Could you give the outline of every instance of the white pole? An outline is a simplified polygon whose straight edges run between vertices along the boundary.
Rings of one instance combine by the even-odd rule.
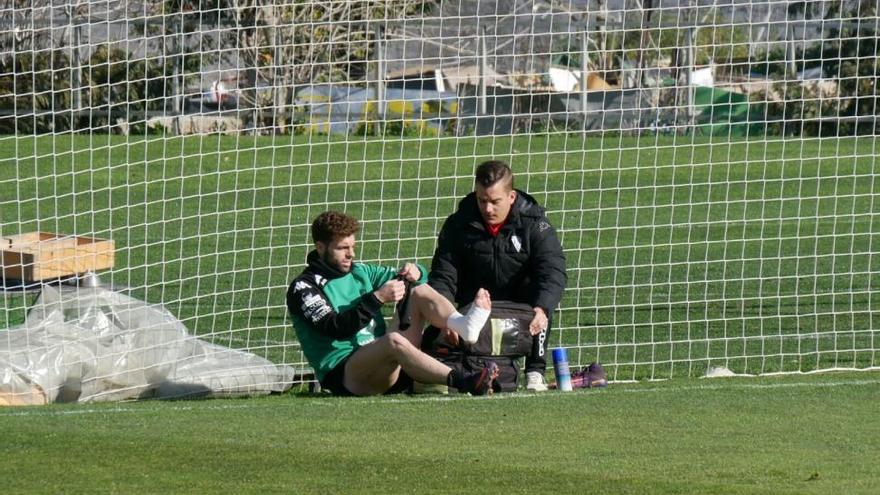
[[[174,29],[174,33],[172,73],[172,111],[176,114],[180,114],[182,110],[181,99],[181,94],[183,90],[180,78],[182,75],[181,62],[183,47],[181,40],[183,29],[181,20],[179,16],[175,16]]]
[[[382,41],[382,31],[380,27],[377,27],[376,32],[376,79],[377,117],[380,121],[385,119],[385,90],[384,79],[386,73],[384,55],[384,45]]]
[[[488,70],[486,40],[486,28],[482,27],[478,42],[479,72],[479,115],[487,115],[487,88],[486,79]]]
[[[73,105],[76,111],[82,110],[82,63],[81,56],[82,36],[81,25],[76,25],[73,30],[74,36],[73,63],[75,68],[74,75],[74,80]]]
[[[585,123],[587,116],[587,96],[588,74],[588,47],[587,32],[584,30],[581,40],[581,82],[581,108],[582,116]]]
[[[695,68],[695,41],[696,27],[692,25],[688,28],[688,51],[687,93],[688,99],[687,103],[688,131],[694,132],[695,118],[695,89],[693,80],[693,76]]]
[[[787,22],[785,27],[786,33],[786,51],[785,51],[787,60],[786,69],[787,74],[786,75],[789,80],[797,80],[796,52],[793,28],[791,24]]]

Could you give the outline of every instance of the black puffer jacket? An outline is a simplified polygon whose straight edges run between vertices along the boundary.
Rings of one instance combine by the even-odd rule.
[[[487,231],[478,208],[475,194],[471,193],[460,202],[458,210],[447,218],[440,233],[429,276],[429,284],[444,296],[462,306],[471,302],[479,288],[487,289],[493,299],[524,303],[543,308],[548,315],[559,305],[567,280],[564,255],[555,230],[545,216],[545,211],[532,196],[517,189],[517,196],[507,222],[495,238]]]

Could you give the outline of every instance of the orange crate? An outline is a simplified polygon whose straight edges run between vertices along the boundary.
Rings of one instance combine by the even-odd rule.
[[[10,237],[0,238],[0,266],[3,278],[18,279],[26,281],[35,281],[62,278],[114,267],[114,241],[90,237],[64,235],[44,232],[33,232]]]

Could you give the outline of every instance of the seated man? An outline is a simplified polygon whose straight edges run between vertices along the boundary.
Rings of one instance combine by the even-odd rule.
[[[544,208],[530,195],[514,187],[514,176],[508,164],[495,160],[481,163],[475,170],[474,191],[460,201],[457,211],[447,218],[439,235],[428,283],[440,294],[462,307],[470,302],[478,290],[488,289],[495,300],[526,304],[534,308],[529,330],[533,337],[532,350],[525,357],[526,389],[536,391],[548,390],[544,381],[548,335],[551,325],[550,317],[560,304],[567,281],[565,255],[555,230],[546,217]],[[454,343],[455,333],[448,336]]]
[[[393,304],[402,300],[406,292],[406,282],[422,284],[426,279],[427,271],[409,262],[400,270],[355,262],[355,234],[360,230],[357,220],[343,213],[328,211],[318,216],[310,227],[315,248],[308,256],[308,267],[288,286],[287,303],[300,344],[322,387],[337,395],[363,396],[406,391],[415,379],[421,383],[444,384],[475,395],[491,393],[498,367],[493,363],[476,372],[455,371],[419,350],[424,324],[450,328],[468,339],[482,328],[489,316],[491,303],[488,292],[480,291],[467,315],[459,314],[450,302],[427,285],[417,285],[412,289],[408,305],[409,327],[387,330],[381,309],[384,304]]]

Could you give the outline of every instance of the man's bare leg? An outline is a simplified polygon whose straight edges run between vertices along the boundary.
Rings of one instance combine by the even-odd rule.
[[[492,393],[492,384],[500,372],[495,362],[489,362],[484,369],[472,372],[455,371],[419,350],[400,332],[391,332],[371,343],[360,348],[350,357],[345,366],[343,384],[352,394],[361,396],[383,394],[397,382],[402,369],[415,380],[423,383],[438,384],[445,384],[461,391],[477,395]]]
[[[383,394],[397,382],[402,368],[414,379],[422,383],[444,384],[456,388],[461,392],[476,395],[492,394],[493,384],[499,373],[498,365],[490,360],[483,369],[470,372],[453,370],[418,350],[400,332],[393,332],[357,350],[347,361],[344,372],[343,384],[352,394],[361,396]],[[392,364],[399,359],[400,365]]]
[[[478,293],[471,311],[466,315],[459,314],[450,302],[428,285],[421,285],[413,289],[410,302],[411,322],[410,327],[402,332],[395,330],[399,324],[395,315],[391,330],[384,336],[358,349],[347,361],[343,381],[346,388],[355,395],[374,395],[383,393],[393,386],[399,378],[401,369],[416,381],[429,384],[449,384],[452,369],[419,350],[425,321],[441,328],[448,326],[451,320],[457,318],[456,323],[481,329],[487,320],[491,302],[488,292],[482,289]],[[457,381],[457,388],[464,384],[473,385],[477,389],[470,392],[485,393],[483,385],[487,379],[490,386],[497,375],[497,368],[493,364],[492,368],[472,377],[455,376],[453,381]],[[482,312],[472,310],[478,307]]]
[[[452,369],[419,350],[403,332],[390,332],[373,342],[358,349],[349,359],[346,364],[343,385],[355,395],[373,395],[385,393],[398,380],[401,368],[415,380],[425,383],[438,384],[445,384]]]
[[[466,315],[459,313],[449,301],[428,285],[424,284],[413,288],[410,297],[410,309],[412,317],[411,326],[421,329],[426,322],[438,328],[451,328],[469,342],[475,342],[491,311],[491,301],[488,291],[481,289],[477,292],[473,305]]]

